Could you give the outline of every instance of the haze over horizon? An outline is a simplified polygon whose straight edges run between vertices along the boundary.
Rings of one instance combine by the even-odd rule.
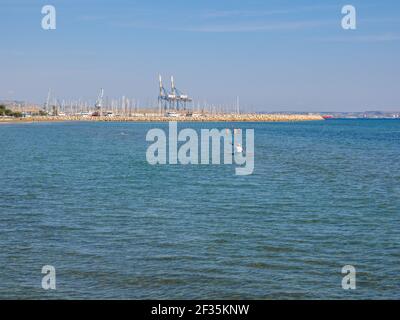
[[[1,45],[0,54],[0,100],[24,100],[41,104],[45,101],[48,89],[61,99],[79,99],[95,101],[100,88],[105,88],[105,97],[133,97],[143,105],[156,101],[158,90],[158,74],[162,75],[167,87],[171,75],[175,76],[177,87],[201,103],[233,105],[239,95],[242,106],[257,111],[400,111],[399,85],[400,81],[400,2],[392,0],[378,2],[370,0],[346,1],[329,0],[316,3],[310,0],[288,1],[237,0],[169,1],[88,0],[84,1],[70,0],[29,1],[25,0],[3,0],[0,4],[2,15],[0,22]],[[345,30],[341,28],[342,8],[347,3],[357,8],[357,30]],[[47,4],[55,6],[57,13],[57,30],[43,30],[41,8]]]

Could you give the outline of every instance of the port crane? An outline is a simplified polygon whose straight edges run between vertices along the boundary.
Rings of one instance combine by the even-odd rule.
[[[176,88],[174,78],[175,77],[171,76],[171,91],[169,92],[164,88],[161,75],[159,75],[159,95],[158,99],[160,112],[162,109],[167,110],[172,109],[178,111],[182,108],[185,110],[188,102],[192,102],[192,99],[186,94],[185,94]]]
[[[164,87],[163,84],[161,75],[159,75],[159,94],[158,99],[159,111],[166,110],[168,107],[168,93]]]
[[[188,102],[192,102],[192,99],[186,94],[185,94],[178,89],[176,88],[173,75],[172,77],[171,75],[171,90],[172,94],[171,97],[173,104],[173,108],[179,111],[182,106],[185,111]]]

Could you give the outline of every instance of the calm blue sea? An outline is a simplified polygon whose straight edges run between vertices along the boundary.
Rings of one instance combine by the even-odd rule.
[[[0,298],[24,298],[35,299],[62,298],[197,299],[329,299],[400,298],[400,120],[333,120],[317,122],[295,123],[237,123],[179,124],[179,128],[255,128],[255,170],[252,176],[236,176],[232,165],[207,165],[189,166],[177,165],[151,166],[146,162],[145,153],[148,144],[144,139],[149,128],[166,128],[166,124],[148,123],[50,123],[0,124]],[[41,288],[43,265],[53,265],[56,269],[56,291],[46,291]],[[341,268],[350,264],[356,268],[356,290],[343,291]]]

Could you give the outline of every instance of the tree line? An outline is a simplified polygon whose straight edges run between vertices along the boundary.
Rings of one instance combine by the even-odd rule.
[[[18,117],[22,117],[22,113],[17,111],[18,112],[11,111],[13,110],[7,109],[4,105],[0,105],[0,116],[5,116]]]

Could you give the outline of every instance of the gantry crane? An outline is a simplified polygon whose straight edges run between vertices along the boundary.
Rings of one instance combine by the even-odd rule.
[[[176,88],[174,78],[175,77],[171,76],[171,92],[167,92],[162,83],[161,75],[159,75],[159,96],[158,98],[160,111],[163,109],[171,109],[179,111],[182,107],[186,111],[187,102],[191,102],[192,100],[188,95],[183,93]]]

